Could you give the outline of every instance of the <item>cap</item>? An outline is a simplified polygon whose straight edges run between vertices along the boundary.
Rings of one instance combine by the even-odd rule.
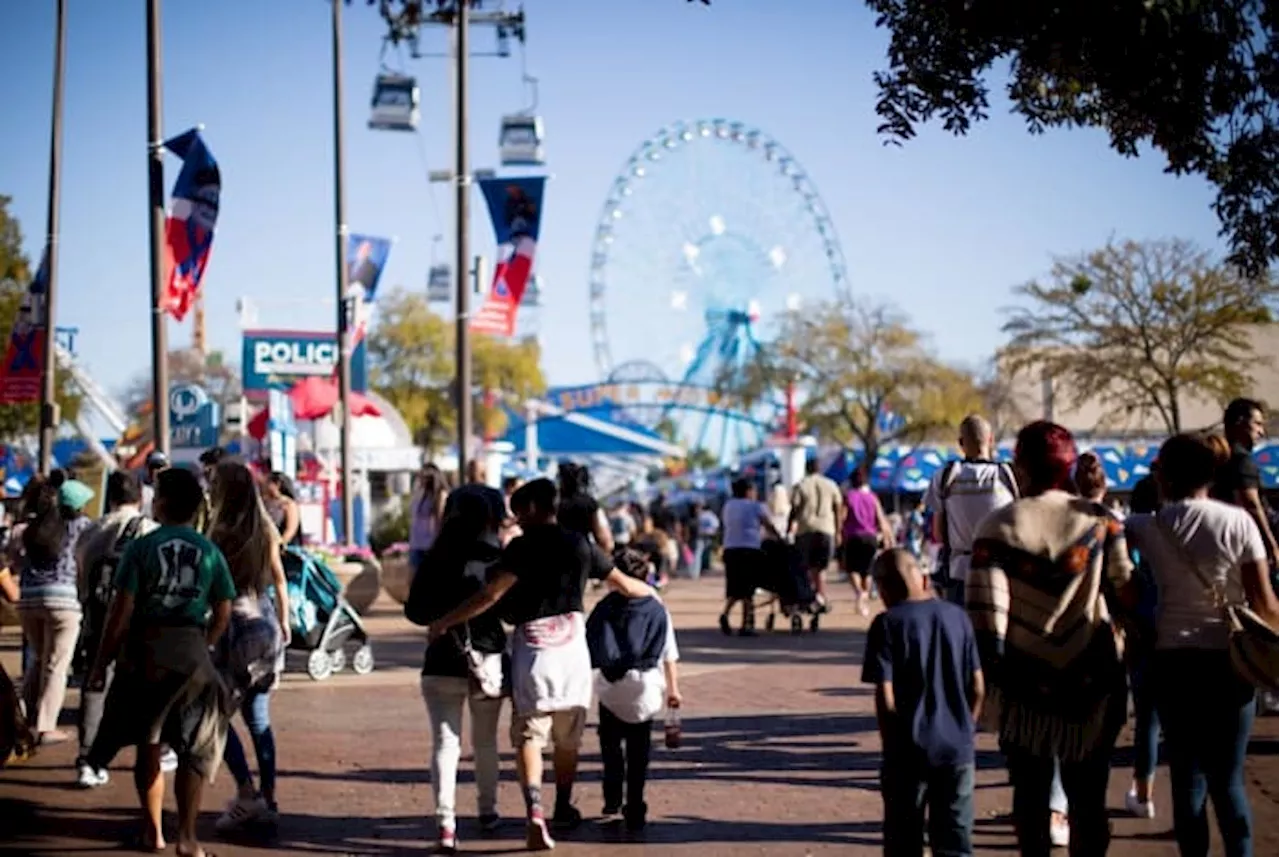
[[[165,453],[158,451],[153,451],[147,456],[146,463],[149,468],[160,468],[169,466],[169,460]]]
[[[86,484],[77,480],[71,479],[63,483],[58,490],[59,505],[78,511],[82,510],[94,497],[94,491]]]

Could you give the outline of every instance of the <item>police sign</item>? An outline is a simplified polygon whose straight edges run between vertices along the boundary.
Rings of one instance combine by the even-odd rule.
[[[170,429],[170,446],[174,449],[203,449],[217,445],[220,425],[217,403],[212,401],[202,387],[192,384],[180,384],[170,388],[169,401],[171,418]]]
[[[242,359],[243,387],[247,397],[262,400],[270,389],[284,389],[309,376],[329,376],[334,373],[339,354],[335,333],[326,332],[263,331],[245,331],[243,339]],[[367,387],[366,350],[363,340],[352,356],[351,386],[353,390],[364,391]]]

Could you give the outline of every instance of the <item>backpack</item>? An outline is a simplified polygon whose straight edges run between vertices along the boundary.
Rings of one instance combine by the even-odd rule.
[[[82,636],[83,648],[95,650],[104,629],[108,610],[115,591],[115,575],[121,558],[128,545],[138,537],[145,517],[140,514],[130,519],[109,549],[95,559],[88,570],[86,578],[87,597],[85,607],[85,627]]]
[[[1015,500],[1019,497],[1017,482],[1011,467],[1007,462],[999,462],[982,459],[952,459],[944,468],[940,477],[938,495],[938,507],[934,511],[942,537],[937,556],[937,579],[944,582],[950,580],[950,571],[951,550],[946,503],[958,474],[959,465],[963,463],[992,464],[997,465],[997,480],[1002,483]]]

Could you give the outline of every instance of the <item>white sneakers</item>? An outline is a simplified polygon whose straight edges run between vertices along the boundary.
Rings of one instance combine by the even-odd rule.
[[[1059,816],[1055,816],[1050,824],[1050,837],[1051,845],[1056,848],[1064,848],[1069,846],[1070,840],[1070,827],[1069,822],[1066,818]]]
[[[1139,801],[1136,790],[1130,789],[1125,796],[1125,807],[1126,811],[1135,817],[1149,819],[1154,819],[1156,814],[1153,800]]]
[[[88,789],[96,788],[106,785],[110,779],[108,771],[104,769],[95,770],[87,764],[82,763],[78,767],[77,785],[81,788]]]

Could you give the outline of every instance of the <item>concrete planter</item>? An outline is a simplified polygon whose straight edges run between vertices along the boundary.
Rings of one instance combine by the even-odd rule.
[[[335,574],[343,586],[343,593],[348,602],[358,614],[363,615],[377,598],[381,590],[381,568],[376,559],[370,559],[337,563],[332,567]]]
[[[382,567],[382,585],[387,594],[397,602],[403,604],[407,602],[414,575],[414,570],[407,554],[383,556],[381,561]]]

